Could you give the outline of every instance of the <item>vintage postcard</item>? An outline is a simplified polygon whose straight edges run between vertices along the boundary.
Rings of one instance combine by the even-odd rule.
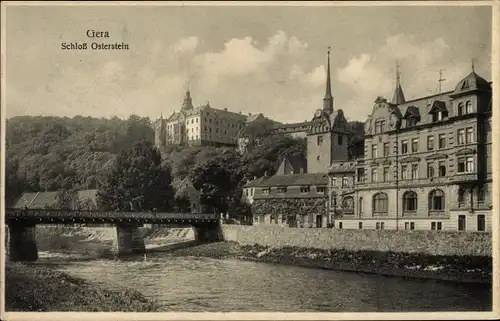
[[[234,2],[2,2],[1,215],[2,320],[46,320],[284,319],[491,319],[498,316],[499,151],[499,1],[469,2]]]

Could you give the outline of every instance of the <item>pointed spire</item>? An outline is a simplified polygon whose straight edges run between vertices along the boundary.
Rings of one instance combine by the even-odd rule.
[[[399,69],[400,67],[398,62],[396,62],[396,86],[391,103],[393,104],[397,104],[398,105],[406,102],[400,81],[400,71]]]
[[[330,52],[331,48],[332,47],[328,46],[327,57],[327,72],[326,89],[325,96],[323,100],[323,110],[330,114],[333,112],[333,99],[331,91],[330,67]]]

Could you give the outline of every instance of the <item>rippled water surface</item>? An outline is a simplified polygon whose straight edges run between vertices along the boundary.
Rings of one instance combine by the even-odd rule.
[[[57,267],[67,273],[110,288],[121,290],[128,288],[139,291],[148,297],[156,300],[161,304],[164,311],[210,311],[236,311],[253,312],[260,311],[305,312],[316,311],[329,312],[418,311],[475,311],[491,309],[491,288],[486,285],[472,285],[426,280],[416,280],[393,277],[341,272],[243,261],[184,257],[173,257],[164,255],[148,258],[147,262],[142,261],[128,262],[101,260],[81,262],[65,262]]]

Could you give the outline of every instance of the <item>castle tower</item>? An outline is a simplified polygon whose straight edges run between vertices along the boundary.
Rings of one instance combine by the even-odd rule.
[[[330,67],[330,51],[331,47],[328,47],[327,58],[327,72],[326,89],[325,96],[323,99],[323,109],[327,114],[331,114],[333,111],[333,97],[331,91]]]
[[[184,100],[182,105],[181,110],[189,110],[193,109],[192,99],[190,95],[190,91],[188,87],[188,91],[187,89]]]
[[[396,67],[396,86],[391,103],[397,105],[402,104],[406,102],[405,98],[400,82],[400,76],[399,65],[397,62]]]

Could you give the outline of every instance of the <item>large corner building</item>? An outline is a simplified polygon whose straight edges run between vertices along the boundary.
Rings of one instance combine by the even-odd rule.
[[[275,128],[276,133],[291,131],[305,131],[307,139],[307,166],[290,174],[281,168],[275,176],[260,178],[247,184],[244,191],[250,195],[255,223],[280,224],[295,227],[333,227],[343,229],[390,229],[415,230],[491,231],[492,188],[492,85],[473,71],[460,81],[453,90],[407,101],[405,97],[398,72],[394,94],[390,101],[382,97],[376,98],[371,114],[365,123],[364,140],[364,153],[355,158],[349,152],[347,122],[341,109],[335,109],[330,82],[330,62],[328,57],[326,90],[322,108],[317,110],[310,122]],[[285,159],[282,168],[291,161]],[[326,181],[328,188],[322,189]]]

